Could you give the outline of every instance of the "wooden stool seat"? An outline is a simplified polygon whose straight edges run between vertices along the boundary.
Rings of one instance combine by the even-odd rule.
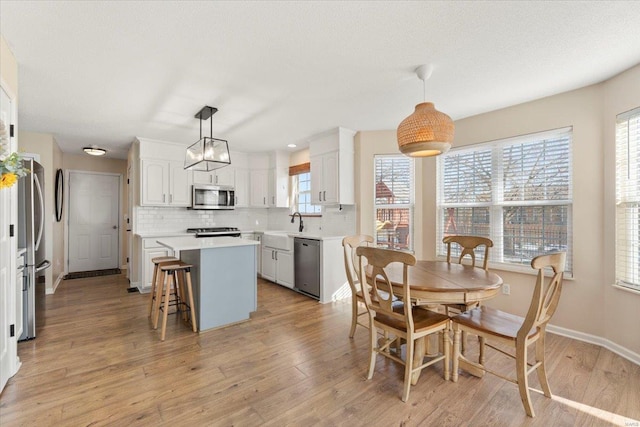
[[[190,270],[194,265],[177,260],[159,263],[159,267],[161,274],[163,288],[158,288],[158,295],[156,298],[158,302],[158,307],[155,312],[154,329],[157,329],[159,315],[159,311],[163,310],[163,317],[161,333],[161,342],[165,339],[171,289],[174,285],[177,293],[176,303],[178,312],[182,314],[183,320],[191,323],[193,332],[197,332],[197,326],[195,312],[195,308],[192,285]]]
[[[152,317],[154,310],[154,304],[156,300],[157,282],[160,278],[159,269],[159,265],[162,263],[179,261],[178,259],[172,256],[162,256],[160,257],[155,257],[150,260],[154,263],[154,269],[152,278],[151,287],[149,307],[149,316]]]

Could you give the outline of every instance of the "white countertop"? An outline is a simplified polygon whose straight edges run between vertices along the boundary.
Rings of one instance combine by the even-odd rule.
[[[266,234],[286,234],[287,236],[295,238],[295,237],[316,240],[341,240],[346,236],[323,236],[316,234],[303,232],[301,233],[297,232],[293,232],[273,230],[266,230],[261,233]]]
[[[208,249],[239,246],[258,245],[261,243],[254,240],[244,239],[236,237],[223,237],[197,238],[191,234],[187,236],[167,237],[158,238],[157,243],[170,249],[177,251],[191,250]]]
[[[174,232],[144,232],[136,233],[135,235],[141,238],[155,238],[168,237],[189,236],[193,236],[193,233],[188,233],[185,231],[179,232],[181,231],[178,231]]]

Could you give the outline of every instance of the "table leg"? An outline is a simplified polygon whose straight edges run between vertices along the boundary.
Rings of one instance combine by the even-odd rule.
[[[414,347],[413,367],[415,368],[423,364],[425,353],[425,342],[426,337],[421,338],[417,339]],[[419,379],[421,372],[421,370],[417,371],[412,374],[411,383],[412,385],[416,385]]]

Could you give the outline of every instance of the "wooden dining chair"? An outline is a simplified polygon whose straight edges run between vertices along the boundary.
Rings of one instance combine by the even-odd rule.
[[[366,306],[364,310],[360,310],[360,304],[365,305],[362,292],[361,282],[359,278],[357,267],[356,248],[363,245],[368,246],[373,245],[374,240],[372,236],[366,235],[354,235],[343,238],[342,243],[343,248],[345,269],[347,278],[352,294],[352,319],[349,337],[353,339],[357,325],[370,329],[369,317],[366,318],[366,322],[359,322],[360,317],[367,315]]]
[[[528,375],[536,369],[540,384],[546,397],[552,397],[545,368],[545,342],[546,326],[556,310],[561,293],[564,268],[565,268],[566,253],[560,252],[536,257],[531,261],[531,266],[538,271],[537,278],[531,302],[526,317],[522,318],[502,311],[481,306],[451,318],[454,333],[453,367],[452,380],[457,383],[459,363],[475,375],[482,376],[486,371],[518,385],[521,400],[528,416],[534,417],[535,415],[531,402],[528,384]],[[489,369],[482,363],[471,362],[460,353],[460,338],[462,330],[485,338],[485,345],[515,359],[516,363],[516,380]],[[529,345],[535,343],[535,363],[528,363],[527,352]],[[496,347],[491,343],[496,343],[510,347],[515,354],[510,353]],[[545,267],[551,267],[553,274],[547,281],[544,273]]]
[[[459,246],[460,250],[460,254],[456,262],[463,265],[463,260],[466,256],[470,257],[471,261],[470,265],[476,267],[476,256],[475,249],[484,246],[484,251],[482,268],[487,271],[488,267],[489,248],[493,247],[493,243],[491,239],[479,236],[463,235],[444,236],[443,241],[447,247],[447,263],[452,263],[452,246]],[[444,304],[445,312],[448,316],[459,314],[479,305],[478,301],[470,301],[464,304]],[[466,351],[465,350],[467,339],[466,333],[463,333],[462,340],[462,352]]]
[[[362,292],[370,318],[370,358],[367,379],[371,379],[374,373],[377,354],[383,355],[405,366],[402,401],[407,402],[414,374],[419,373],[423,369],[442,360],[445,381],[449,379],[449,367],[450,355],[449,334],[444,332],[449,330],[449,317],[433,311],[420,309],[412,305],[410,287],[407,281],[408,267],[416,264],[416,258],[411,253],[378,248],[360,246],[355,250],[358,257],[358,267],[363,283],[366,279],[365,258],[371,268],[371,292]],[[424,354],[425,336],[442,331],[443,353],[424,363],[423,359],[415,360],[415,356]],[[394,301],[391,283],[384,269],[391,263],[403,263],[402,301]],[[404,339],[406,347],[404,361],[401,357],[401,352],[390,352],[390,346]],[[377,333],[377,329],[381,329],[385,334],[381,339]]]

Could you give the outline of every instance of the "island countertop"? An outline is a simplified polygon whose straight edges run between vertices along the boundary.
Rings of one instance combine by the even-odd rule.
[[[228,247],[260,245],[260,242],[252,240],[235,237],[220,237],[198,238],[194,236],[180,236],[178,237],[171,237],[161,238],[157,240],[157,243],[175,251],[210,249]]]

